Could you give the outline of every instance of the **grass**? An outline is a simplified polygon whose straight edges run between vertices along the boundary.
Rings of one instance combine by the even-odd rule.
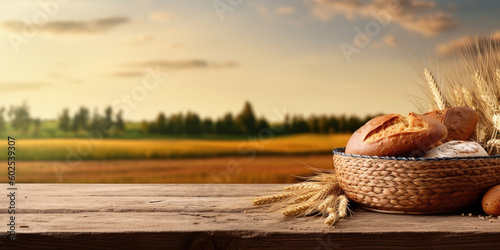
[[[307,165],[317,168],[329,169],[333,167],[332,154],[322,155],[272,156],[258,155],[254,158],[242,157],[228,157],[193,159],[132,160],[96,161],[88,161],[74,162],[70,164],[66,162],[36,161],[19,162],[16,171],[16,182],[21,183],[292,183],[301,180],[298,176],[311,176],[313,172]],[[0,176],[7,176],[7,168],[0,168]],[[1,182],[6,182],[8,178],[4,178]],[[4,161],[2,164],[6,166]]]
[[[135,159],[159,159],[239,156],[251,158],[257,155],[267,155],[330,154],[333,148],[345,146],[351,134],[320,135],[314,134],[302,134],[261,140],[257,139],[251,140],[223,140],[189,139],[87,139],[80,138],[66,139],[16,139],[16,156],[18,161],[62,161],[77,162],[83,160],[112,160]],[[0,146],[1,152],[7,152],[7,142]],[[0,160],[7,160],[7,154],[0,154]]]

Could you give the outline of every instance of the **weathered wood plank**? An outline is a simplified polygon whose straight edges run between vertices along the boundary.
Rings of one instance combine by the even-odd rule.
[[[47,249],[72,246],[99,249],[112,248],[121,249],[146,248],[157,249],[199,249],[202,245],[212,249],[316,249],[381,247],[388,248],[418,248],[433,247],[438,248],[461,247],[498,247],[500,240],[500,219],[479,220],[476,212],[474,217],[462,216],[458,213],[442,215],[402,215],[384,214],[355,209],[355,216],[340,221],[334,228],[325,227],[321,218],[311,216],[284,220],[279,212],[270,212],[265,208],[252,206],[251,202],[256,195],[274,194],[287,185],[186,184],[18,184],[16,203],[16,230],[19,240],[14,243],[7,241],[5,229],[0,234],[0,248],[9,247]],[[0,223],[8,224],[8,214],[4,208],[0,213]],[[0,204],[9,204],[6,195],[1,195]],[[6,194],[7,185],[2,184]]]

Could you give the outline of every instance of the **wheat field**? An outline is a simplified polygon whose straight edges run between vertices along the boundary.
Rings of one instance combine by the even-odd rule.
[[[293,183],[301,180],[299,176],[307,177],[312,175],[314,171],[308,167],[328,169],[333,167],[332,155],[324,154],[323,155],[273,156],[258,155],[254,158],[242,157],[228,157],[185,159],[132,160],[88,161],[83,161],[71,164],[67,164],[63,161],[54,162],[50,161],[34,161],[18,162],[16,172],[16,179],[18,183]],[[7,168],[0,168],[0,176],[7,176]],[[9,181],[5,178],[0,183]],[[1,163],[7,166],[6,162]]]
[[[310,154],[326,154],[331,153],[333,148],[345,146],[351,134],[320,135],[312,134],[297,135],[267,139],[237,140],[212,140],[190,139],[107,139],[100,140],[86,139],[21,139],[16,141],[16,156],[18,161],[52,161],[57,160],[61,161],[100,160],[152,159],[192,158],[209,157],[236,156],[251,157],[255,155]],[[7,154],[1,154],[0,160],[7,160]],[[6,142],[0,149],[7,153]]]

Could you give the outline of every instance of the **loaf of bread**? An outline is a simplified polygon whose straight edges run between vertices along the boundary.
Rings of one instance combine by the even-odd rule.
[[[424,158],[445,157],[462,157],[483,156],[488,156],[488,153],[484,150],[482,146],[475,142],[469,141],[450,141],[441,145],[430,150],[423,156]]]
[[[376,156],[421,156],[431,148],[441,144],[440,141],[447,137],[447,129],[441,122],[429,116],[421,115],[410,113],[407,117],[397,114],[390,114],[377,117],[369,121],[363,126],[354,132],[347,144],[345,152],[349,154],[354,154]]]
[[[475,128],[478,121],[479,117],[478,113],[473,109],[468,107],[453,107],[448,109],[432,111],[425,114],[438,120],[445,125],[448,131],[448,135],[442,142],[444,143],[450,141],[456,140],[460,140],[465,141],[469,139]]]

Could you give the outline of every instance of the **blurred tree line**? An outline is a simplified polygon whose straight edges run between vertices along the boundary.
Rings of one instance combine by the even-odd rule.
[[[104,137],[108,136],[112,134],[119,135],[123,134],[126,129],[121,110],[113,116],[113,111],[111,107],[107,107],[104,111],[104,115],[100,115],[97,109],[93,112],[93,116],[91,119],[89,110],[85,107],[81,107],[71,118],[69,109],[64,109],[58,119],[58,129],[65,132],[78,132],[94,130],[101,132]],[[38,118],[32,118],[30,114],[29,107],[26,103],[24,103],[18,106],[11,106],[9,109],[7,114],[10,120],[11,127],[16,131],[26,134],[31,130],[33,135],[38,136],[41,131],[41,120]],[[4,132],[6,129],[6,122],[4,116],[6,110],[3,106],[0,110],[0,132]]]
[[[272,124],[263,117],[257,118],[250,103],[246,101],[242,110],[235,115],[228,113],[214,120],[210,118],[202,118],[197,114],[192,112],[172,114],[168,117],[161,111],[154,121],[142,121],[140,129],[143,134],[160,135],[256,135],[264,129],[270,128],[283,134],[314,133],[322,134],[341,133],[352,133],[375,116],[367,116],[363,118],[355,115],[348,116],[344,115],[311,115],[305,118],[301,115],[285,115],[284,121]],[[69,109],[63,109],[58,118],[58,125],[57,129],[61,131],[78,133],[88,131],[100,131],[104,137],[111,136],[120,136],[127,132],[122,111],[114,113],[111,107],[105,108],[102,116],[96,108],[92,114],[88,108],[81,106],[72,116]],[[41,130],[41,120],[32,118],[27,103],[10,107],[7,113],[12,129],[25,134],[31,131],[33,135],[38,136]],[[7,110],[3,106],[0,110],[0,132],[6,131],[6,121],[4,117]]]
[[[228,113],[215,120],[208,118],[201,119],[197,114],[192,112],[172,114],[168,118],[162,111],[153,122],[143,121],[141,124],[141,130],[144,134],[183,135],[201,135],[205,134],[226,135],[257,135],[262,129],[267,128],[280,127],[279,131],[283,134],[312,133],[328,134],[329,133],[352,133],[375,116],[369,116],[362,118],[355,115],[348,116],[344,115],[339,116],[333,115],[311,115],[306,118],[300,115],[286,115],[283,123],[271,124],[263,117],[257,118],[250,103],[246,102],[243,108],[239,113],[235,115]]]

